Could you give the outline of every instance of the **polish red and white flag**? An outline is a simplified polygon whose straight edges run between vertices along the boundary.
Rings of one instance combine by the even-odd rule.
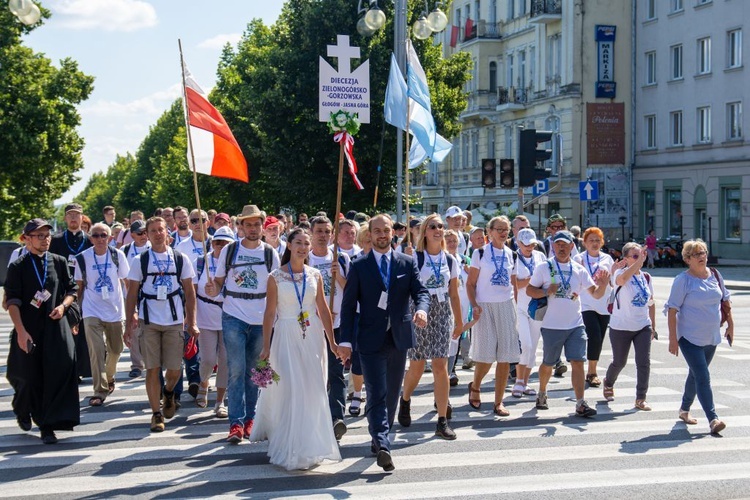
[[[233,179],[248,182],[249,178],[247,163],[239,146],[228,125],[221,114],[209,101],[206,94],[197,83],[185,65],[184,70],[184,102],[186,109],[186,118],[189,129],[188,154],[188,162],[191,163],[194,157],[196,172],[217,177]],[[191,143],[193,150],[192,156],[190,151]]]

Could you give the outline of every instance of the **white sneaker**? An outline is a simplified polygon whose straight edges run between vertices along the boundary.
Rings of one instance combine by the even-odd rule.
[[[217,418],[226,418],[228,417],[228,413],[227,408],[223,403],[224,402],[217,402],[215,406],[215,414]]]

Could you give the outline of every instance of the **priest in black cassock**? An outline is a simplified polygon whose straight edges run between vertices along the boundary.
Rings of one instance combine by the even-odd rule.
[[[30,431],[32,419],[38,425],[44,444],[57,443],[56,430],[72,430],[80,421],[78,385],[74,338],[70,323],[81,319],[71,319],[77,309],[76,300],[77,286],[70,273],[67,260],[49,252],[51,225],[41,219],[32,219],[24,227],[24,237],[30,242],[29,253],[10,264],[4,288],[7,306],[13,325],[6,377],[17,392],[12,403],[20,428]]]
[[[75,275],[76,255],[93,246],[88,236],[81,228],[83,214],[82,205],[72,202],[65,207],[65,216],[66,230],[59,234],[53,236],[49,248],[50,252],[61,256],[68,260],[71,276]],[[75,338],[78,376],[83,378],[92,377],[87,341],[82,321],[79,326],[79,334]]]

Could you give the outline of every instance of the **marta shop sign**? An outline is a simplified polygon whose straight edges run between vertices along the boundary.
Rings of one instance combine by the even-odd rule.
[[[370,123],[370,93],[369,60],[362,62],[355,70],[351,72],[351,59],[360,59],[360,47],[350,46],[349,35],[337,35],[337,45],[327,45],[327,55],[332,58],[336,58],[338,63],[338,72],[321,56],[319,60],[319,121],[328,122],[332,115],[340,111],[345,111],[352,115],[358,115],[359,123]]]

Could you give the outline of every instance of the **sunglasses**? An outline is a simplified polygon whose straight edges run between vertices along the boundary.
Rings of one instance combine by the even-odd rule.
[[[444,225],[441,223],[437,223],[439,224],[431,224],[426,227],[431,230],[442,229],[444,228]]]
[[[110,236],[106,233],[94,233],[90,235],[90,238],[98,239],[103,238],[107,238]]]
[[[198,224],[199,222],[203,222],[203,223],[207,222],[207,219],[203,218],[202,219],[196,218],[191,218],[190,221],[190,223],[194,224]]]

